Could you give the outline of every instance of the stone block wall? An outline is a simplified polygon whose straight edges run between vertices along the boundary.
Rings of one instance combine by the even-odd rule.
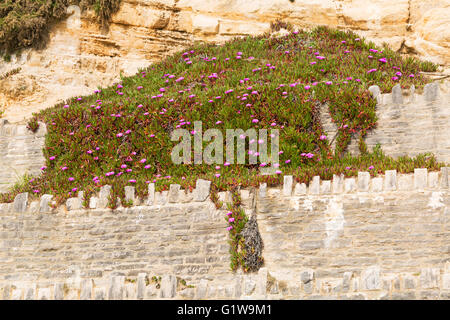
[[[413,174],[398,175],[393,170],[380,177],[372,177],[366,172],[360,172],[357,178],[334,176],[332,181],[322,181],[316,176],[309,185],[295,183],[291,176],[285,176],[282,188],[269,188],[263,183],[259,189],[241,190],[243,207],[248,215],[255,215],[264,244],[263,256],[266,263],[257,273],[230,272],[225,204],[230,198],[227,192],[220,193],[219,198],[225,202],[218,210],[208,197],[210,182],[200,179],[193,193],[186,193],[177,185],[172,185],[169,191],[155,192],[153,183],[149,185],[149,196],[145,199],[136,199],[133,186],[126,189],[127,199],[133,201],[134,206],[127,208],[120,206],[116,210],[105,209],[110,187],[104,186],[97,197],[91,198],[88,209],[81,206],[82,193],[66,202],[66,206],[53,208],[51,196],[45,195],[38,201],[29,201],[27,193],[18,195],[12,204],[0,204],[0,299],[310,299],[450,299],[450,204],[449,167],[433,173],[418,167]]]
[[[450,91],[442,91],[438,83],[434,82],[426,85],[422,94],[418,94],[413,87],[409,90],[402,91],[400,85],[395,86],[390,94],[381,94],[378,86],[373,86],[369,88],[377,102],[376,113],[378,119],[376,128],[368,132],[365,141],[370,151],[379,143],[386,154],[396,158],[400,156],[415,156],[421,153],[432,152],[440,162],[450,163]],[[331,120],[327,106],[323,106],[321,114],[322,122],[325,130],[328,134],[330,141],[336,135],[337,127]],[[355,134],[349,146],[348,151],[353,154],[359,154],[358,143],[359,137]]]
[[[6,192],[8,188],[18,180],[24,173],[35,174],[39,174],[42,166],[45,162],[42,150],[44,146],[46,130],[45,124],[41,122],[37,132],[33,133],[27,129],[25,124],[20,125],[10,124],[5,119],[0,119],[0,192]]]

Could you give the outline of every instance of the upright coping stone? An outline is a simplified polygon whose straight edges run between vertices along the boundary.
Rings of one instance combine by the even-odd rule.
[[[155,184],[153,183],[149,183],[148,188],[148,192],[147,205],[153,205],[155,200]]]
[[[283,193],[284,196],[290,196],[292,195],[293,177],[292,175],[286,175],[288,176],[284,176]]]
[[[309,193],[312,194],[319,194],[320,192],[320,176],[314,176],[311,182],[310,181],[309,189]]]
[[[108,204],[108,199],[110,195],[111,191],[111,186],[109,185],[103,185],[105,186],[101,187],[99,194],[99,200],[97,204],[97,207],[100,208],[106,208],[106,207]]]
[[[397,189],[397,174],[396,170],[386,170],[385,173],[384,187],[385,191],[392,191]]]
[[[395,104],[403,104],[403,97],[402,90],[400,84],[396,84],[392,89],[392,102]]]
[[[125,186],[125,199],[126,201],[130,201],[134,203],[135,203],[135,187],[131,186]]]
[[[372,96],[377,100],[377,104],[380,104],[381,102],[381,91],[378,85],[373,85],[368,88],[369,92],[371,92]]]
[[[260,184],[259,193],[259,197],[261,198],[265,198],[267,193],[267,183],[262,183]]]
[[[47,213],[51,211],[51,208],[49,204],[53,197],[53,195],[45,194],[41,197],[39,209],[40,214],[41,213]]]
[[[414,169],[414,188],[417,189],[422,190],[426,188],[427,186],[427,174],[428,176],[427,170],[428,172],[427,168],[418,168]]]
[[[178,184],[171,184],[170,187],[168,197],[168,202],[171,203],[175,203],[179,201],[180,193],[181,186]]]
[[[211,181],[200,179],[198,179],[196,183],[196,188],[194,194],[194,201],[199,202],[205,201],[209,195],[210,189]]]
[[[177,280],[175,276],[173,275],[163,275],[161,281],[161,286],[160,297],[163,298],[171,298],[175,297],[176,293]]]
[[[27,208],[28,202],[28,194],[26,191],[25,193],[21,193],[17,195],[16,196],[13,203],[13,208],[14,212],[21,213],[25,212]]]
[[[358,172],[358,191],[369,191],[370,175],[370,173],[368,172]]]

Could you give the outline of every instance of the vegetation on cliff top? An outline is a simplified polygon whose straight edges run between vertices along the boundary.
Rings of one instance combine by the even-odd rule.
[[[93,9],[97,15],[99,23],[106,27],[112,13],[116,12],[120,6],[120,0],[0,0],[0,55],[4,55],[7,60],[10,54],[26,47],[43,48],[47,42],[48,34],[52,24],[59,21],[67,16],[66,9],[71,5],[78,5],[82,10],[89,9]]]
[[[309,182],[313,176],[319,175],[324,179],[331,179],[333,174],[356,175],[358,171],[369,171],[374,176],[388,169],[396,169],[400,172],[410,172],[419,166],[435,170],[441,166],[432,155],[394,159],[383,154],[379,148],[372,152],[367,152],[364,142],[360,141],[361,156],[343,154],[352,136],[365,133],[376,126],[375,101],[367,90],[370,85],[377,84],[386,94],[398,83],[403,87],[414,85],[419,89],[428,81],[420,72],[437,66],[411,58],[404,58],[387,48],[380,48],[350,32],[344,32],[319,27],[311,31],[292,32],[282,37],[259,36],[236,39],[220,46],[201,44],[166,59],[131,77],[124,77],[120,83],[104,89],[98,89],[91,96],[77,97],[39,113],[30,122],[30,128],[35,130],[38,120],[45,122],[48,130],[44,151],[46,162],[41,175],[7,193],[0,196],[0,201],[10,202],[18,192],[27,191],[36,196],[46,193],[54,195],[59,202],[84,190],[87,198],[105,184],[113,185],[112,199],[123,196],[124,185],[134,185],[139,196],[145,197],[148,183],[155,182],[158,190],[167,190],[170,184],[178,183],[184,188],[192,190],[198,177],[213,181],[212,190],[217,191],[236,186],[256,186],[263,182],[273,185],[282,183],[282,175],[292,174],[298,182]],[[227,129],[280,129],[280,158],[277,175],[260,175],[258,170],[264,163],[242,165],[232,164],[173,164],[170,153],[178,141],[171,141],[170,134],[176,128],[185,128],[194,135],[193,121],[202,121],[204,132],[209,128]],[[331,137],[326,136],[319,117],[319,106],[327,102],[333,120],[339,129],[336,139],[336,152],[331,149]],[[250,143],[258,143],[246,140],[247,151]]]

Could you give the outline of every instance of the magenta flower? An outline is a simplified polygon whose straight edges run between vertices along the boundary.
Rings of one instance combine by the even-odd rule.
[[[148,160],[144,158],[139,161],[140,163],[144,163]]]
[[[233,218],[229,218],[228,221],[229,222],[231,223],[235,221],[235,219]]]
[[[152,166],[151,165],[147,165],[143,168],[148,169]]]
[[[49,160],[52,160],[50,161],[55,160],[56,156],[53,156],[49,157]]]
[[[323,140],[327,139],[327,136],[326,135],[322,135],[318,138],[321,140]]]
[[[372,165],[367,168],[370,170],[374,169],[374,166]]]
[[[128,180],[129,183],[136,183],[136,180],[132,179]]]
[[[64,171],[68,169],[68,167],[65,166],[60,168],[62,169],[60,170]]]
[[[219,178],[221,176],[220,173],[216,173],[215,176],[217,178]]]
[[[68,180],[69,181],[71,182],[75,180],[73,177],[69,177]]]
[[[233,226],[228,226],[230,227],[227,227],[228,232],[229,231],[233,229]]]
[[[47,167],[45,166],[44,166],[39,169],[43,171],[47,169]]]

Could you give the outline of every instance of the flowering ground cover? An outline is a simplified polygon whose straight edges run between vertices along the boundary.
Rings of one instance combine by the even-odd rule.
[[[192,191],[198,178],[211,180],[213,192],[238,186],[258,186],[262,181],[272,185],[281,184],[283,175],[293,174],[296,181],[308,183],[313,176],[319,175],[324,179],[331,179],[333,174],[356,175],[358,171],[369,171],[374,176],[392,168],[402,172],[412,172],[414,168],[421,167],[437,170],[442,166],[432,155],[425,154],[414,158],[404,157],[395,160],[378,149],[368,153],[362,138],[360,142],[361,156],[351,156],[344,153],[352,135],[365,133],[376,126],[375,101],[367,90],[370,85],[378,85],[384,93],[391,91],[393,86],[400,83],[402,87],[415,86],[419,91],[429,80],[418,72],[437,70],[435,65],[412,58],[403,58],[388,48],[380,48],[350,32],[337,31],[322,26],[310,31],[293,32],[277,38],[266,35],[232,40],[220,46],[201,44],[174,55],[110,87],[96,90],[92,95],[74,98],[34,115],[28,124],[31,131],[36,129],[38,120],[46,123],[48,132],[45,145],[46,164],[42,169],[42,174],[15,186],[10,192],[0,195],[0,202],[11,202],[17,193],[27,191],[34,195],[53,194],[60,203],[83,189],[87,198],[102,186],[108,184],[113,186],[113,199],[124,196],[123,186],[132,184],[141,198],[146,195],[148,183],[155,182],[157,190],[167,190],[170,184],[176,183]],[[194,136],[193,121],[202,121],[204,132],[210,128],[224,129],[278,129],[280,133],[280,158],[275,175],[260,175],[258,169],[265,164],[174,164],[171,159],[171,151],[178,142],[170,139],[171,132],[178,128],[185,128]],[[334,151],[320,121],[319,107],[327,102],[333,120],[339,128]],[[259,142],[246,139],[246,145]]]

